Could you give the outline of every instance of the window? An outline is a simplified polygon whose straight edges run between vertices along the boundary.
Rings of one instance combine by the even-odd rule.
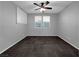
[[[22,9],[18,8],[17,9],[17,24],[27,24],[27,15]]]
[[[41,16],[35,16],[35,27],[41,27],[41,22],[42,24],[41,17]]]
[[[50,22],[50,16],[35,16],[35,27],[48,27]]]
[[[43,16],[43,27],[48,27],[50,22],[50,16]]]

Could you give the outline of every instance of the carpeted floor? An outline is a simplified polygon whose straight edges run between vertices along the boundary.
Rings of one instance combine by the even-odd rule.
[[[77,51],[78,53],[77,49],[74,48],[70,45],[58,37],[50,36],[29,36],[25,38],[21,41],[6,51],[0,55],[2,57],[77,57],[78,55]]]

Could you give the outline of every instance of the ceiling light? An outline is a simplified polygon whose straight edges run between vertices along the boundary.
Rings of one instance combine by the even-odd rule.
[[[41,12],[45,11],[47,9],[41,8],[40,11]]]

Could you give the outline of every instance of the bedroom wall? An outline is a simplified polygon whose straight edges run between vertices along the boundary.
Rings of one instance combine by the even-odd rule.
[[[79,49],[79,2],[72,2],[74,3],[70,3],[72,4],[66,8],[60,13],[58,17],[60,18],[57,20],[57,28],[58,30],[57,35],[62,38],[67,42],[76,48]]]
[[[28,30],[29,34],[28,32],[29,36],[56,36],[56,25],[55,27],[56,21],[56,15],[50,14],[28,14]],[[39,28],[35,28],[35,24],[34,21],[35,21],[34,17],[38,15],[45,15],[50,16],[50,26],[47,28],[45,29],[41,28],[43,29]]]
[[[17,16],[17,9],[15,5],[10,2],[1,2],[0,0],[0,53],[4,52],[4,51],[19,41],[28,35],[27,33],[28,31],[27,32],[28,28],[27,30],[27,23],[26,25],[24,24],[17,24],[16,22],[17,18],[16,14]]]

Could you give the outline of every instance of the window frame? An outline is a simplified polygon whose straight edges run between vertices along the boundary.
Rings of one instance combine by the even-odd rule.
[[[50,16],[45,15],[43,16],[37,15],[39,16],[35,16],[35,17],[34,21],[35,20],[34,22],[35,22],[35,25],[34,27],[37,28],[48,28],[50,25]],[[41,17],[40,20],[41,18],[41,23],[40,24],[42,25],[38,26],[40,27],[36,26],[36,22],[35,21],[38,20],[36,18],[37,17]],[[44,26],[44,21],[43,23],[44,17],[49,17],[48,25],[46,26]]]

